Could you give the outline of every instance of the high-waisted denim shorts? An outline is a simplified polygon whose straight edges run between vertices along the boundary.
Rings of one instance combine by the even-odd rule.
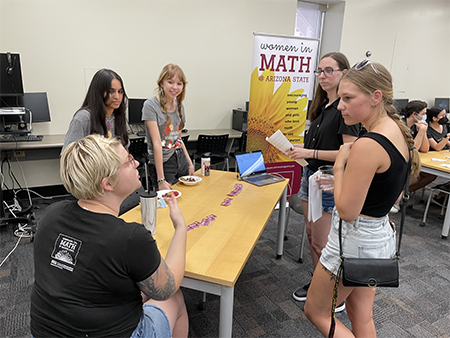
[[[380,218],[370,218],[359,216],[355,221],[349,222],[342,221],[342,244],[344,257],[361,258],[391,258],[395,255],[396,249],[396,244],[395,233],[389,221],[388,215]],[[339,248],[339,223],[340,217],[336,209],[333,209],[332,225],[326,246],[322,251],[320,259],[321,264],[328,270],[336,275],[341,262]]]
[[[131,338],[145,338],[149,337],[156,338],[164,338],[171,337],[172,334],[169,322],[165,312],[154,304],[143,304],[143,313],[139,322],[134,332],[132,333]]]
[[[301,184],[300,189],[298,193],[299,197],[304,201],[309,201],[309,177],[315,173],[307,167],[303,167],[302,172]],[[322,191],[322,208],[324,212],[331,213],[335,205],[334,200],[334,194],[329,192]]]

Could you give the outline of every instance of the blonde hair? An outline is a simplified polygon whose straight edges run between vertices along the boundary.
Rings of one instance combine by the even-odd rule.
[[[396,122],[402,133],[407,144],[410,150],[414,145],[414,141],[411,135],[410,130],[400,118],[394,105],[393,94],[392,77],[388,70],[381,64],[373,62],[371,67],[370,62],[365,66],[360,69],[351,68],[345,73],[341,79],[341,81],[349,81],[359,88],[361,91],[371,95],[374,91],[379,90],[382,92],[382,101],[380,101],[380,112],[386,111],[389,117]],[[416,177],[420,172],[420,157],[417,149],[413,148],[411,152],[412,165],[411,174]]]
[[[183,88],[181,92],[177,97],[177,108],[181,121],[180,126],[180,130],[184,128],[184,122],[182,118],[182,103],[185,97],[185,93],[187,82],[185,75],[182,69],[178,65],[172,64],[167,64],[162,70],[157,82],[158,86],[157,90],[159,95],[161,107],[162,112],[166,114],[166,124],[171,125],[171,119],[167,112],[167,101],[162,85],[164,80],[168,79],[172,79],[174,76],[178,76],[179,80],[183,83]]]
[[[105,138],[104,136],[96,134],[91,134],[79,141],[69,144],[64,150],[61,156],[60,163],[60,174],[62,182],[67,191],[78,199],[93,199],[104,195],[104,190],[102,186],[102,179],[107,178],[114,187],[118,183],[119,178],[118,171],[120,168],[121,160],[117,152],[117,148],[122,142],[117,138]]]

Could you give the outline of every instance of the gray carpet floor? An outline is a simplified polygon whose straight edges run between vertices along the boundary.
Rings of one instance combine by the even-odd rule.
[[[378,288],[374,304],[374,319],[378,337],[383,338],[431,337],[450,338],[450,240],[441,239],[442,219],[439,206],[431,205],[425,228],[419,225],[423,216],[425,205],[417,193],[413,207],[408,209],[401,250],[400,271],[400,288]],[[275,256],[278,210],[274,212],[235,286],[233,337],[321,337],[318,332],[305,316],[303,311],[304,303],[292,300],[292,292],[309,281],[312,268],[308,245],[305,249],[304,262],[298,263],[300,242],[304,221],[302,215],[291,212],[283,257],[277,261]],[[33,243],[23,237],[18,246],[0,268],[0,337],[30,337],[29,324],[30,292],[33,281]],[[202,293],[196,291],[183,289],[190,320],[189,338],[217,337],[219,320],[219,296],[208,295],[205,304],[201,307]],[[4,259],[17,243],[18,238],[13,233],[12,225],[0,230],[0,260]],[[47,205],[53,201],[35,200],[36,215],[38,219]],[[347,313],[337,313],[337,318],[350,327]],[[390,217],[398,224],[401,215],[394,214]],[[425,201],[428,196],[427,190],[424,195]]]

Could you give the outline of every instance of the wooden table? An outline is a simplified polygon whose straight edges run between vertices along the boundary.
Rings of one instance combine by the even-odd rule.
[[[420,153],[421,162],[422,166],[421,171],[441,177],[450,180],[450,167],[443,166],[442,164],[450,165],[450,153],[447,149],[439,152],[433,151],[426,153]],[[445,240],[448,236],[450,228],[450,199],[449,197],[441,235]],[[432,159],[446,160],[444,161],[433,161]]]
[[[220,312],[219,337],[231,337],[232,331],[234,288],[235,284],[269,219],[278,201],[280,201],[278,228],[277,258],[282,256],[286,205],[286,188],[289,180],[261,187],[237,180],[236,173],[212,170],[210,176],[206,177],[197,185],[189,186],[179,183],[173,187],[183,194],[177,199],[188,226],[195,221],[200,222],[212,213],[218,217],[208,226],[201,226],[188,232],[187,239],[187,251],[185,276],[182,283],[183,287],[189,288],[220,296]],[[169,208],[157,210],[157,230],[155,236],[161,254],[165,257],[174,231],[169,215]],[[140,205],[120,217],[129,222],[141,222],[141,214]],[[239,182],[243,184],[242,192],[236,196],[227,196]],[[231,206],[221,206],[222,201],[227,197],[233,198]]]

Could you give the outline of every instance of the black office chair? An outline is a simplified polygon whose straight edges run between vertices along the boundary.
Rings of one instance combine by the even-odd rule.
[[[284,239],[287,240],[287,233],[289,221],[290,211],[290,209],[294,210],[295,212],[299,214],[303,214],[302,201],[298,194],[294,194],[289,197],[288,201],[289,207],[286,214],[285,232],[285,236]],[[303,263],[303,255],[305,243],[305,238],[307,237],[306,228],[306,224],[304,224],[300,250],[298,262]]]
[[[135,159],[135,160],[139,162],[138,170],[140,170],[141,181],[145,177],[145,190],[148,191],[149,187],[148,176],[147,155],[147,146],[145,142],[145,137],[141,137],[137,138],[130,138],[129,152]],[[142,170],[143,168],[146,176],[142,176]]]
[[[195,164],[196,160],[199,160],[199,164],[203,154],[208,152],[211,153],[211,167],[216,165],[223,164],[227,171],[229,171],[229,163],[228,158],[229,154],[226,150],[229,134],[223,135],[199,135],[197,142],[197,149],[193,156],[193,164],[195,169]]]
[[[186,145],[187,141],[188,143],[189,135],[186,135],[181,137],[184,144]]]
[[[135,191],[125,198],[120,207],[119,216],[130,210],[140,204],[140,194],[145,192],[143,187],[141,185],[141,187],[135,190]]]
[[[230,153],[230,156],[235,159],[236,158],[236,154],[241,154],[246,152],[247,133],[247,131],[243,132],[240,138],[238,140],[238,147],[234,152]],[[235,164],[235,170],[237,173],[238,169],[237,163],[235,163]]]

